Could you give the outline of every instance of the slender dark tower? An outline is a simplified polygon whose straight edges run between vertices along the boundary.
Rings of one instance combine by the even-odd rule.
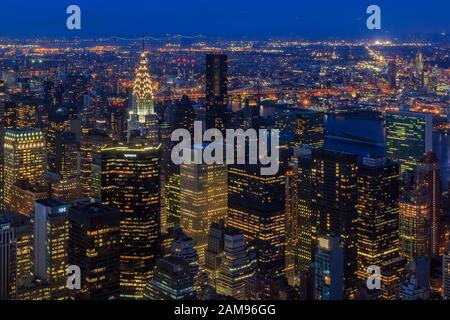
[[[207,54],[206,57],[206,128],[216,128],[224,131],[226,123],[226,114],[228,102],[228,85],[227,74],[228,70],[227,63],[228,59],[226,54]]]
[[[396,58],[394,57],[390,62],[389,60],[387,74],[387,79],[390,89],[397,89],[397,67]]]
[[[358,160],[356,154],[344,153],[319,149],[312,152],[313,168],[315,175],[315,190],[313,202],[313,208],[317,217],[317,229],[318,237],[323,238],[339,238],[339,246],[343,251],[343,291],[345,299],[352,299],[356,293],[357,249],[357,179],[357,168]]]
[[[439,255],[440,224],[439,226],[441,215],[441,180],[439,160],[434,152],[427,152],[427,154],[418,162],[415,175],[417,188],[426,194],[427,197],[430,204],[430,210],[429,219],[431,223],[430,237],[430,255]]]

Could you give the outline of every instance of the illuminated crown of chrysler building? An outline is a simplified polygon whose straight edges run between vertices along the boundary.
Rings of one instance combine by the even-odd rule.
[[[148,66],[148,62],[145,51],[141,55],[141,59],[139,65],[136,70],[136,78],[134,82],[133,91],[133,105],[132,114],[136,114],[138,117],[138,122],[143,124],[146,120],[146,116],[154,114],[154,97],[152,85]]]
[[[154,95],[147,57],[144,49],[143,50],[139,64],[136,70],[136,76],[133,87],[132,106],[132,110],[130,111],[128,137],[129,142],[135,138],[132,137],[142,137],[146,139],[148,144],[157,144],[158,138],[158,117],[154,110]]]

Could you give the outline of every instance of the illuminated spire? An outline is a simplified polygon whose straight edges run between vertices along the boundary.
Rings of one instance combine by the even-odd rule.
[[[134,100],[135,98],[133,112],[139,116],[139,122],[144,122],[147,115],[154,114],[154,95],[149,70],[147,58],[144,51],[141,55],[141,59],[139,64],[136,70],[136,78],[134,82],[133,90]]]

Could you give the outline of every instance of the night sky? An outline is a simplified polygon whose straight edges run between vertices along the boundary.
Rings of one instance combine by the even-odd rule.
[[[299,36],[309,38],[334,37],[362,37],[374,35],[399,36],[417,34],[450,32],[450,0],[444,0],[316,0],[312,1],[302,0],[229,0],[225,1],[209,0],[130,0],[124,1],[74,0],[70,1],[62,0],[0,0],[0,36],[71,36],[152,35],[175,34],[233,37],[240,36],[256,37],[279,36]],[[66,26],[66,7],[71,4],[80,5],[82,12],[82,31],[67,31]],[[370,31],[366,29],[366,8],[372,4],[380,5],[382,12],[382,31]]]

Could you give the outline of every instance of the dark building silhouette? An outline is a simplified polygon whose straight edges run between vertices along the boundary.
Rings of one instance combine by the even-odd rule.
[[[390,88],[391,89],[397,89],[397,64],[395,58],[391,59],[388,64],[387,77],[388,84]]]
[[[439,253],[440,230],[441,208],[441,185],[440,164],[436,154],[430,151],[423,157],[420,160],[417,164],[415,171],[415,182],[418,189],[424,191],[430,204],[430,211],[429,215],[430,225],[430,255],[438,255]]]
[[[109,208],[99,203],[90,203],[72,206],[69,210],[69,221],[70,223],[68,255],[69,253],[69,265],[76,265],[80,267],[81,275],[81,290],[75,293],[79,299],[100,300],[105,300],[118,299],[120,295],[120,212],[116,209]]]
[[[224,54],[207,54],[206,57],[206,128],[216,128],[220,130],[224,130],[226,125],[226,119],[228,100],[228,82],[227,78],[228,68],[227,63],[229,58]]]

